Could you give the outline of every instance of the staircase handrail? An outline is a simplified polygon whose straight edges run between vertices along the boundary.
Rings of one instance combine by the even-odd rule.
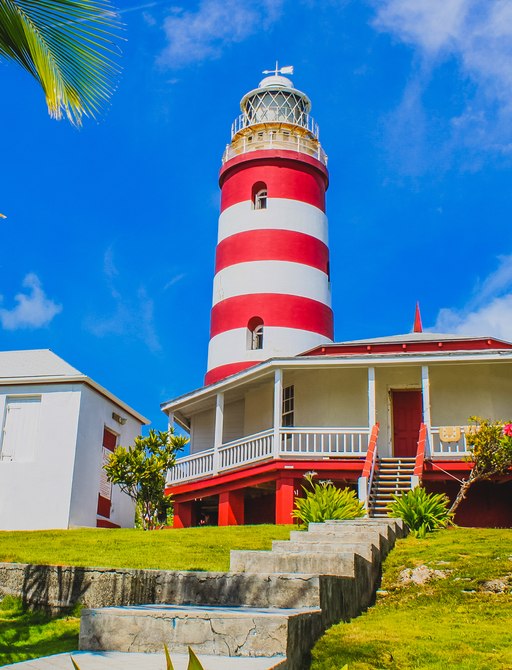
[[[377,456],[377,444],[380,424],[377,422],[372,429],[367,452],[361,477],[367,477],[367,500],[369,505],[371,489],[375,471]]]
[[[428,432],[426,424],[422,423],[420,427],[415,463],[414,472],[414,476],[419,478],[420,482],[422,477],[424,468],[425,454]]]

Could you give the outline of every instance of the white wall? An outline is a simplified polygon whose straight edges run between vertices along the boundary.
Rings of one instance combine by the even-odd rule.
[[[198,452],[213,448],[214,442],[215,411],[213,408],[208,410],[196,413],[190,417],[191,424],[190,435],[190,453],[194,454]]]
[[[72,384],[48,385],[2,386],[0,390],[0,422],[2,426],[5,419],[5,402],[7,397],[39,395],[41,399],[36,445],[31,462],[12,462],[0,460],[0,530],[68,528],[73,468],[78,422],[81,386]]]
[[[295,426],[337,427],[335,426],[360,427],[368,426],[368,385],[366,368],[327,370],[316,369],[285,372],[283,386],[294,385],[295,397]]]
[[[70,526],[96,526],[97,507],[102,467],[102,444],[104,427],[106,427],[118,436],[117,445],[130,446],[141,431],[141,423],[111,401],[84,384],[82,390],[78,428],[76,460],[73,475],[73,485],[70,516]],[[115,485],[112,489],[110,521],[123,527],[134,527],[134,504],[128,496],[122,493]],[[121,425],[112,419],[112,411],[127,419],[125,424]]]
[[[225,404],[224,410],[223,443],[227,443],[238,439],[244,436],[244,412],[245,404],[244,399],[239,399],[241,400]]]
[[[244,435],[249,435],[269,429],[273,426],[273,383],[268,382],[248,391],[245,398]]]
[[[476,415],[493,419],[507,419],[512,417],[512,363],[501,363],[434,366],[429,367],[431,402],[431,420],[433,426],[456,425],[467,425],[469,416]]]

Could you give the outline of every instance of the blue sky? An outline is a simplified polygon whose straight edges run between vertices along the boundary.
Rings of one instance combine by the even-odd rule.
[[[2,85],[2,166],[0,209],[8,218],[0,221],[0,349],[50,348],[150,418],[156,428],[166,426],[159,403],[200,386],[205,372],[219,196],[217,178],[221,156],[242,95],[256,85],[276,60],[295,67],[294,84],[310,96],[331,172],[328,207],[336,339],[343,340],[408,332],[412,326],[416,299],[420,301],[424,326],[443,332],[492,335],[512,340],[512,4],[505,0],[206,0],[184,2],[118,2],[126,26],[122,60],[123,74],[111,104],[99,120],[86,120],[81,130],[49,119],[38,84],[12,63],[0,62]]]

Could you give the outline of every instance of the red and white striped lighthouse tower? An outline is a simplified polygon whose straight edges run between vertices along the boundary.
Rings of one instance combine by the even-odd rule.
[[[221,199],[207,375],[204,383],[209,384],[272,357],[295,355],[333,339],[333,319],[330,296],[329,259],[325,194],[328,184],[326,156],[318,140],[318,127],[309,114],[311,103],[307,96],[293,87],[292,81],[281,75],[292,73],[292,68],[277,69],[241,99],[242,114],[233,122],[231,142],[226,149],[220,174]]]

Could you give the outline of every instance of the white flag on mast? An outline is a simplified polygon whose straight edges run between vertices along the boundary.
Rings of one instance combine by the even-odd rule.
[[[292,66],[287,66],[280,68],[280,70],[279,70],[281,74],[288,74],[293,75],[294,71],[294,67]]]

